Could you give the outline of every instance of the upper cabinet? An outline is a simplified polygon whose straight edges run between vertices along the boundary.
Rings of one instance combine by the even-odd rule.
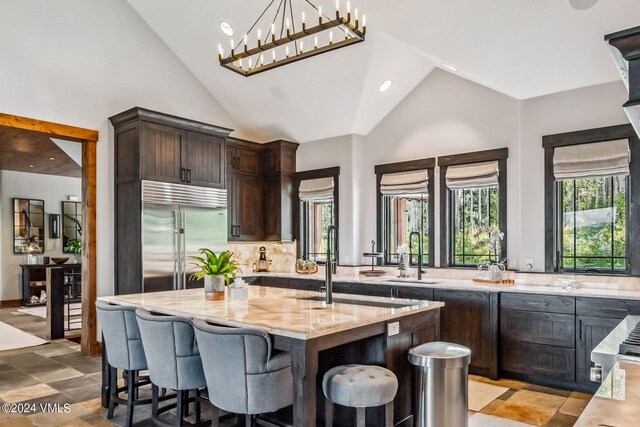
[[[216,126],[135,107],[110,118],[115,130],[115,164],[116,184],[140,180],[149,180],[190,185],[225,188],[226,158],[225,139],[232,130]]]
[[[260,240],[281,241],[292,240],[292,189],[293,175],[296,169],[296,152],[298,144],[286,141],[276,141],[264,144],[259,144],[235,138],[227,138],[226,157],[226,164],[228,199],[228,240],[233,241],[256,241]]]

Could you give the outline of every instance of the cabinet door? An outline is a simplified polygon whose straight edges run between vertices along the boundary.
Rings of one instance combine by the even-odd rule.
[[[194,132],[188,132],[186,140],[186,150],[184,150],[184,167],[186,170],[186,179],[187,183],[198,186],[221,188],[225,188],[225,165],[226,149],[223,138]]]
[[[434,300],[434,293],[433,289],[420,288],[402,287],[398,287],[396,291],[396,297],[399,298],[411,299],[424,300]]]
[[[590,368],[592,367],[591,356],[591,351],[620,323],[621,319],[609,318],[601,318],[581,316],[576,316],[576,329],[578,333],[576,339],[576,381],[583,383],[590,383]]]
[[[282,198],[281,177],[277,175],[273,176],[267,176],[264,180],[264,192],[265,198],[264,202],[265,210],[265,240],[281,240],[281,202]]]
[[[462,291],[455,291],[435,289],[433,300],[445,302],[445,306],[441,310],[441,340],[464,345],[472,350],[471,367],[476,368],[475,372],[493,377],[497,376],[497,294],[488,292]]]
[[[147,122],[143,122],[141,136],[141,153],[140,157],[141,167],[141,175],[142,179],[173,183],[184,183],[186,180],[185,171],[182,165],[182,158],[186,135],[184,131],[168,126]]]
[[[500,338],[502,339],[557,346],[570,348],[574,348],[575,342],[575,331],[574,316],[570,314],[563,314],[502,309],[500,312]]]
[[[238,207],[237,174],[227,172],[226,176],[227,198],[227,213],[228,235],[228,240],[232,241],[234,240],[238,240],[239,236],[236,231],[237,229],[238,220],[237,215]]]
[[[562,381],[573,382],[575,379],[575,350],[571,348],[555,347],[546,345],[504,340],[501,344],[501,356],[500,358],[502,371],[512,373],[529,375],[533,377],[540,377],[550,381]]]
[[[340,293],[356,295],[370,295],[369,291],[367,288],[367,286],[360,283],[338,282],[333,283],[333,289],[335,293]]]
[[[237,147],[235,154],[236,159],[235,162],[235,167],[240,171],[245,173],[254,174],[260,174],[260,156],[258,151]]]
[[[264,227],[263,224],[263,196],[262,183],[260,177],[253,175],[235,174],[237,194],[237,203],[235,207],[236,211],[237,221],[236,235],[238,240],[254,241],[262,239]]]

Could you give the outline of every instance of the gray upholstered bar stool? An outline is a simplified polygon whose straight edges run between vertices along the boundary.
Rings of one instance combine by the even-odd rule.
[[[199,351],[191,321],[181,317],[153,314],[139,307],[136,311],[137,319],[148,364],[148,370],[152,385],[152,418],[154,422],[163,425],[169,425],[158,418],[160,414],[176,407],[176,425],[180,426],[190,403],[195,402],[196,423],[200,422],[200,390],[206,387],[206,383]],[[175,405],[166,405],[162,408],[158,407],[158,387],[176,390],[177,401]],[[195,399],[189,398],[189,391],[196,391]]]
[[[147,369],[147,363],[135,314],[135,308],[109,304],[101,301],[96,302],[97,315],[100,322],[104,339],[103,344],[106,348],[110,374],[110,394],[107,418],[112,420],[115,406],[119,404],[125,404],[127,408],[125,421],[127,427],[132,425],[134,406],[151,403],[151,399],[137,399],[137,392],[139,387],[150,384],[147,377],[141,377],[139,372]],[[117,369],[122,369],[127,379],[126,387],[117,387]],[[120,393],[126,390],[127,394],[126,400],[120,397]]]
[[[326,398],[325,417],[326,426],[331,427],[333,423],[333,404],[356,408],[357,413],[356,417],[357,427],[362,427],[366,426],[365,417],[365,411],[367,407],[373,407],[385,405],[385,427],[393,427],[393,400],[397,392],[398,384],[396,376],[389,370],[383,367],[368,365],[343,365],[330,369],[323,377],[323,390]]]
[[[237,414],[245,414],[246,426],[254,426],[254,415],[273,412],[293,404],[293,379],[291,371],[291,353],[273,351],[270,337],[267,333],[257,329],[218,327],[201,320],[194,320],[194,327],[203,362],[203,366],[207,382],[209,399],[213,406],[213,426],[216,427],[220,409]]]

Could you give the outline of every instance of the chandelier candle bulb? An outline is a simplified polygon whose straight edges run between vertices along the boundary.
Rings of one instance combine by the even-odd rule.
[[[264,64],[264,56],[262,53],[260,56],[260,66],[263,66]]]
[[[318,17],[319,23],[321,26],[322,22],[322,6],[319,6],[318,9]]]
[[[249,58],[248,63],[248,68],[251,69],[252,67],[252,60],[253,59]]]
[[[300,52],[303,53],[304,51],[304,42],[302,41],[300,41]]]
[[[363,34],[366,33],[366,15],[363,14],[362,19],[362,30]]]
[[[315,36],[314,41],[314,48],[317,49],[318,45],[318,36]]]
[[[289,48],[288,44],[285,48],[286,57],[288,58],[289,56]]]
[[[332,44],[333,42],[333,34],[332,30],[329,34],[329,44]]]
[[[276,55],[275,50],[272,50],[272,59],[274,63],[276,60]]]

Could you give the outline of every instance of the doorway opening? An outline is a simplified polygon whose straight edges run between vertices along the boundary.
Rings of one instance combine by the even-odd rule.
[[[98,139],[98,131],[67,125],[0,113],[0,151],[17,152],[11,168],[19,171],[23,168],[28,172],[57,165],[52,171],[63,174],[74,168],[69,164],[65,165],[55,161],[56,155],[37,150],[33,155],[51,161],[47,164],[25,161],[24,150],[28,148],[20,139],[47,142],[45,146],[52,153],[64,152],[63,158],[68,161],[74,151],[78,152],[81,169],[80,177],[81,181],[79,200],[66,200],[69,204],[60,206],[59,218],[55,213],[45,212],[44,203],[39,204],[39,199],[25,197],[26,201],[12,201],[12,206],[17,203],[17,212],[12,214],[14,254],[24,254],[24,264],[51,261],[44,258],[47,237],[64,241],[64,257],[76,257],[77,271],[70,270],[61,278],[66,290],[65,298],[78,295],[81,308],[81,326],[80,340],[82,355],[95,355],[99,353],[95,305],[96,295],[96,146]],[[33,302],[37,299],[53,298],[53,292],[48,296],[41,291],[27,297],[34,297]],[[73,150],[72,146],[66,144],[81,144],[81,150]],[[8,305],[17,301],[1,301],[0,305]],[[8,208],[3,206],[3,222]],[[74,275],[82,278],[78,281],[74,280]],[[42,220],[42,225],[34,222]],[[66,227],[63,218],[67,218]],[[22,292],[20,301],[24,300]],[[44,288],[49,281],[45,280]],[[67,322],[72,318],[67,316]]]

